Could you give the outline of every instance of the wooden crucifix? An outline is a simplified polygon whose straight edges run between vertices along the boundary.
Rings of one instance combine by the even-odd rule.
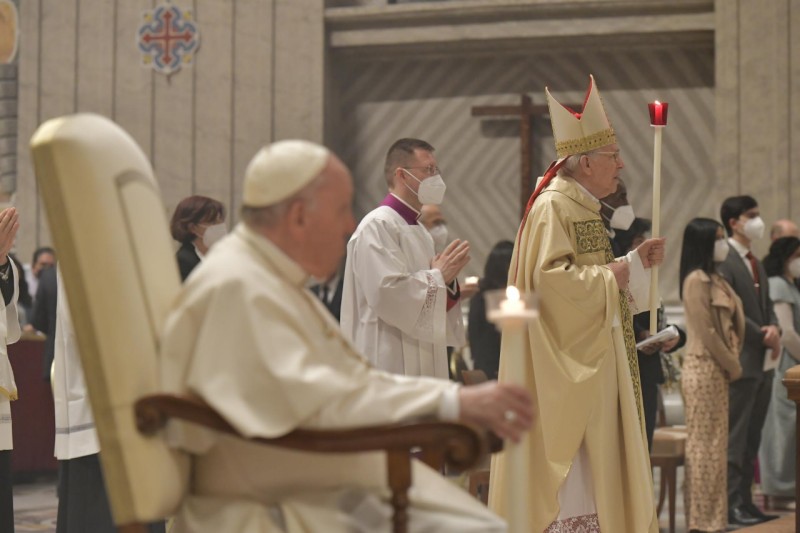
[[[475,106],[471,108],[471,114],[475,117],[498,116],[514,116],[520,118],[520,155],[521,159],[520,168],[520,208],[523,215],[528,200],[533,188],[532,153],[532,121],[535,116],[543,117],[549,115],[548,105],[533,105],[531,98],[523,92],[520,96],[520,105]],[[570,106],[574,109],[578,109],[582,106]]]

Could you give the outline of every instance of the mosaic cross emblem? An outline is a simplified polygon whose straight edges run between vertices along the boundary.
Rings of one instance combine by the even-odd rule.
[[[142,55],[143,65],[152,68],[158,72],[169,75],[180,69],[184,65],[188,65],[192,63],[199,44],[199,33],[196,25],[192,20],[191,10],[181,9],[173,5],[165,4],[157,7],[151,11],[146,11],[143,15],[144,21],[137,31],[137,45]]]

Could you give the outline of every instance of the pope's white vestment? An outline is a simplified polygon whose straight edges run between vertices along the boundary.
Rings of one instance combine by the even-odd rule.
[[[391,193],[382,204],[364,217],[348,243],[344,279],[340,324],[344,336],[379,369],[398,374],[448,378],[447,346],[461,346],[464,341],[462,313],[452,290],[447,287],[440,271],[430,267],[435,254],[433,240],[427,229],[416,221],[418,213]]]
[[[14,279],[14,292],[10,302],[7,306],[0,295],[0,339],[4,340],[0,344],[0,451],[13,449],[12,427],[10,402],[17,399],[18,393],[7,351],[7,345],[19,340],[21,333],[17,311],[18,287],[19,273],[14,262],[9,259]]]
[[[443,380],[400,376],[376,370],[342,337],[335,321],[315,296],[303,288],[308,275],[271,242],[241,224],[228,236],[217,244],[187,282],[166,323],[161,346],[163,384],[168,392],[197,394],[245,436],[275,438],[297,429],[336,429],[387,423],[420,416],[440,415],[457,393],[456,385]],[[191,493],[177,515],[175,531],[320,532],[389,532],[389,513],[384,454],[313,454],[254,444],[189,425],[171,424],[168,433],[172,444],[194,455]],[[422,464],[414,462],[410,517],[411,531],[505,531],[505,525],[476,500]]]

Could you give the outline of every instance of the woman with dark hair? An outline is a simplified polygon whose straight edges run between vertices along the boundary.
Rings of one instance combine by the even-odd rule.
[[[513,248],[513,243],[509,241],[500,241],[493,247],[485,263],[484,274],[479,283],[479,291],[472,299],[470,303],[468,326],[468,336],[471,354],[475,369],[483,370],[489,379],[497,379],[499,365],[500,343],[500,334],[493,324],[487,320],[486,315],[485,291],[500,289],[506,287]]]
[[[684,232],[680,264],[681,297],[684,303],[687,332],[687,344],[682,371],[681,384],[685,406],[687,431],[685,508],[690,532],[710,532],[725,531],[728,523],[727,484],[728,382],[740,378],[742,372],[739,356],[744,330],[744,317],[741,301],[729,284],[717,273],[716,265],[727,257],[729,246],[722,226],[716,221],[705,218],[695,218],[689,222]]]
[[[219,201],[203,196],[195,195],[183,199],[176,207],[170,223],[171,236],[181,244],[176,254],[182,281],[185,281],[192,270],[197,266],[213,244],[225,235],[225,208]]]
[[[796,409],[794,403],[788,399],[782,383],[786,370],[800,363],[800,293],[795,282],[800,278],[800,239],[793,237],[785,237],[774,240],[763,263],[769,278],[769,294],[774,304],[775,313],[782,331],[781,341],[783,348],[774,376],[770,403],[763,430],[763,437],[759,453],[759,463],[763,494],[793,500],[795,495],[796,433]]]

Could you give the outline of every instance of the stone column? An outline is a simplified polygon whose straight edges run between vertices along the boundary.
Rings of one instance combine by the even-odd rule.
[[[324,112],[325,58],[326,43],[325,39],[324,0],[274,0],[274,22],[275,26],[273,82],[273,116],[272,139],[300,138],[318,142],[323,142]]]
[[[16,180],[17,116],[17,64],[0,65],[0,204],[4,203],[16,190]]]

